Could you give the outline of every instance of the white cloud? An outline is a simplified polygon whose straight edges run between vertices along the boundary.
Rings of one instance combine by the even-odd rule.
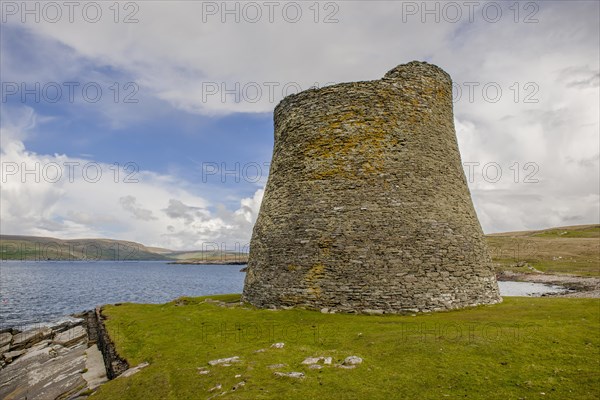
[[[114,166],[83,159],[68,157],[64,155],[43,155],[27,151],[21,138],[25,137],[27,129],[35,128],[36,115],[29,109],[4,109],[3,113],[12,124],[0,127],[3,140],[0,151],[2,160],[2,182],[0,193],[1,233],[60,237],[65,238],[102,237],[139,241],[143,244],[178,249],[190,249],[206,247],[208,243],[223,243],[227,249],[233,249],[236,245],[243,246],[249,242],[252,225],[257,215],[263,191],[259,189],[252,198],[241,199],[239,210],[229,211],[187,190],[190,185],[171,176],[142,171],[132,177],[137,182],[126,182],[123,169],[117,176]]]
[[[455,107],[457,132],[463,161],[499,164],[504,179],[491,183],[480,174],[470,187],[484,230],[489,232],[598,221],[599,165],[599,74],[598,3],[586,1],[554,2],[535,2],[540,8],[533,16],[523,1],[517,17],[505,2],[501,21],[488,23],[481,12],[486,3],[481,2],[471,24],[463,7],[463,17],[458,23],[436,23],[421,10],[415,15],[407,14],[406,4],[444,8],[444,2],[336,2],[338,24],[313,23],[310,3],[302,3],[304,18],[296,24],[285,22],[279,10],[275,15],[276,23],[259,22],[221,23],[220,14],[202,21],[202,8],[207,2],[139,2],[138,24],[113,23],[111,10],[105,9],[106,18],[93,25],[76,17],[76,22],[25,24],[32,37],[28,43],[52,63],[34,62],[26,70],[4,53],[3,76],[10,80],[65,79],[78,71],[86,79],[96,79],[87,70],[92,66],[111,68],[138,82],[144,95],[188,112],[212,115],[242,112],[270,112],[282,95],[282,86],[294,82],[304,89],[316,83],[377,79],[394,66],[414,59],[426,59],[446,69],[463,92]],[[247,222],[256,216],[256,199],[244,199],[236,212],[218,209],[208,214],[206,201],[180,188],[175,178],[146,174],[144,182],[118,197],[131,196],[140,204],[127,212],[115,202],[109,204],[121,212],[107,231],[143,235],[144,228],[134,232],[122,227],[124,221],[141,215],[158,219],[136,223],[160,225],[164,240],[182,247],[194,242],[194,237],[209,238],[233,237],[236,227],[249,234]],[[14,210],[39,218],[36,226],[55,227],[57,223],[84,231],[91,217],[100,218],[101,211],[80,210],[59,223],[51,217],[57,215],[57,202],[68,193],[74,206],[89,199],[72,195],[75,186],[43,185],[21,192],[14,188],[5,189]],[[230,94],[221,102],[221,83],[228,89],[256,82],[264,93],[257,102],[238,101]],[[29,154],[14,129],[7,127],[6,152],[24,158],[67,159]],[[502,95],[498,102],[485,101],[482,90],[487,83],[501,87]],[[537,183],[523,183],[526,162],[538,166]],[[106,105],[106,115],[117,120],[129,118],[123,107]],[[31,210],[17,203],[22,198],[38,201],[45,206]],[[467,82],[477,82],[474,101],[469,102]],[[278,82],[273,99],[269,98],[267,82]],[[217,94],[207,96],[207,87],[219,87]],[[50,57],[44,47],[66,57]],[[519,176],[515,183],[513,166],[518,162]],[[523,23],[527,16],[537,19],[538,23]],[[321,9],[319,20],[333,10]],[[10,20],[4,28],[21,24]],[[148,103],[145,113],[157,110]],[[165,188],[180,192],[174,197]]]

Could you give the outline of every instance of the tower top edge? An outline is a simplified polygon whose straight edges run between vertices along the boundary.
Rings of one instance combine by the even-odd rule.
[[[344,88],[350,88],[354,86],[375,85],[382,82],[391,83],[395,81],[400,81],[419,79],[426,77],[432,78],[452,84],[452,80],[449,74],[437,65],[422,61],[415,60],[404,64],[400,64],[387,72],[381,79],[366,81],[360,81],[344,82],[318,88],[312,88],[293,94],[288,95],[279,102],[275,108],[277,114],[277,109],[289,104],[293,103],[297,100],[306,96],[315,96],[325,91],[338,90]]]

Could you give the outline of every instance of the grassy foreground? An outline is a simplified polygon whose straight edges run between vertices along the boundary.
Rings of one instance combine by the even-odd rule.
[[[221,398],[236,399],[517,399],[598,399],[600,392],[600,300],[564,298],[506,298],[502,304],[455,311],[414,316],[325,314],[301,309],[273,311],[240,306],[238,294],[184,299],[161,305],[126,304],[105,307],[106,324],[119,352],[133,366],[148,360],[150,366],[133,376],[114,380],[102,386],[93,397],[97,399],[203,399],[226,392]],[[317,371],[300,364],[308,356],[331,356],[336,364],[353,354],[365,360],[353,370],[327,366]],[[239,355],[242,361],[228,366],[208,366],[208,360]],[[273,371],[297,371],[306,374],[304,379],[274,376]],[[285,342],[284,349],[270,348],[271,343]],[[208,367],[210,374],[198,374],[198,367]],[[276,369],[268,368],[274,364],[288,364]],[[246,385],[231,389],[243,380]],[[221,389],[208,392],[220,383]],[[214,300],[232,303],[227,306]]]

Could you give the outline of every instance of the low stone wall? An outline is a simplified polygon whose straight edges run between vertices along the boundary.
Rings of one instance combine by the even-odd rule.
[[[97,307],[94,312],[90,312],[94,317],[89,319],[94,322],[88,325],[90,326],[96,338],[98,347],[102,353],[103,356],[108,378],[113,379],[121,374],[129,368],[127,361],[120,357],[117,353],[113,343],[108,334],[105,326],[103,322],[104,318],[101,307]]]

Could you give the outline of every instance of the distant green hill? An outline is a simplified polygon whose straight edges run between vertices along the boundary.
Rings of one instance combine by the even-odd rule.
[[[137,242],[107,239],[75,239],[67,240],[48,237],[44,237],[13,235],[0,235],[0,260],[23,260],[40,261],[55,260],[72,261],[81,260],[96,261],[105,260],[122,261],[161,260],[187,264],[220,264],[236,262],[246,263],[248,254],[243,253],[193,250],[189,251],[174,251],[169,249],[146,246]]]
[[[68,240],[46,237],[11,235],[0,235],[0,259],[5,260],[34,260],[38,261],[53,260],[111,260],[120,261],[143,260],[170,260],[165,254],[171,250],[147,247],[137,242],[107,239],[76,239]]]
[[[498,270],[511,270],[521,272],[536,272],[529,267],[548,273],[569,273],[587,276],[600,276],[600,225],[579,225],[581,226],[559,227],[542,230],[488,234],[486,237],[492,258]],[[248,254],[244,253],[194,250],[178,251],[154,247],[148,247],[136,242],[106,239],[84,239],[66,240],[44,237],[9,235],[0,235],[0,260],[115,260],[120,261],[143,260],[163,260],[186,264],[213,264],[246,263]]]
[[[492,258],[498,270],[512,270],[516,272],[536,272],[529,267],[548,273],[566,273],[587,276],[600,276],[600,225],[580,225],[576,226],[559,227],[541,230],[500,233],[486,235],[486,237]]]

